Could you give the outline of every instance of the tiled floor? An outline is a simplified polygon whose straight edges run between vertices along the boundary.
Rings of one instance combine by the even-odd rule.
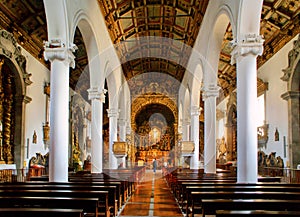
[[[144,216],[167,217],[172,217],[183,216],[178,206],[165,181],[162,176],[160,169],[155,174],[149,170],[146,174],[142,183],[140,183],[138,187],[134,193],[125,205],[119,216],[122,217]]]

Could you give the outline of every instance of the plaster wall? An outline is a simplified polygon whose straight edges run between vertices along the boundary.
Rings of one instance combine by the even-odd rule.
[[[268,89],[266,92],[265,100],[266,110],[266,123],[269,124],[269,138],[265,148],[261,149],[267,154],[271,152],[276,152],[276,156],[281,156],[284,160],[286,166],[288,162],[288,147],[286,147],[286,156],[284,149],[284,136],[286,141],[286,146],[288,139],[288,106],[287,101],[281,98],[281,95],[287,91],[287,83],[280,79],[283,75],[282,69],[285,69],[288,65],[288,53],[293,47],[293,41],[297,39],[298,35],[286,45],[270,59],[261,67],[258,70],[258,77],[262,79],[264,82],[268,82]],[[277,127],[279,134],[279,141],[275,141],[275,133]]]
[[[27,72],[33,74],[30,78],[33,83],[27,87],[27,95],[33,100],[26,105],[25,114],[25,125],[24,123],[25,131],[25,154],[24,159],[28,161],[31,157],[36,155],[36,153],[47,154],[48,150],[43,141],[43,125],[46,121],[46,96],[44,93],[44,86],[46,82],[48,83],[50,78],[50,74],[48,69],[38,61],[34,58],[26,51],[22,48],[22,53],[25,57],[27,61],[26,68]],[[33,137],[34,131],[36,131],[37,137],[37,142],[35,145],[33,142]],[[29,150],[27,150],[27,146],[29,146]]]

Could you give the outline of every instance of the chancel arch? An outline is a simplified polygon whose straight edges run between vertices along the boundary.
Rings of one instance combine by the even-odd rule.
[[[287,92],[281,95],[282,98],[287,101],[288,105],[288,113],[290,118],[289,123],[288,130],[289,138],[288,142],[290,162],[292,168],[296,168],[300,163],[300,138],[299,134],[300,126],[299,120],[300,108],[300,60],[300,36],[298,36],[298,39],[294,41],[293,49],[289,51],[288,56],[288,67],[283,70],[284,74],[281,78],[282,80],[287,82]]]
[[[144,164],[148,164],[152,162],[152,159],[156,158],[161,166],[163,162],[174,164],[175,159],[173,154],[177,144],[177,138],[176,140],[177,130],[177,118],[176,120],[177,111],[167,98],[163,103],[158,101],[150,103],[145,103],[136,110],[133,107],[132,111],[135,111],[132,117],[132,127],[134,135],[135,159],[136,162],[142,161]]]

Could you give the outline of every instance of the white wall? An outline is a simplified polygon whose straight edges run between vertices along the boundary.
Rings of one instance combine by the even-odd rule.
[[[282,69],[287,68],[288,64],[288,53],[293,47],[293,41],[299,36],[297,36],[278,52],[261,67],[258,70],[258,77],[269,84],[269,88],[266,92],[266,123],[269,124],[269,137],[266,148],[261,150],[268,154],[271,152],[276,152],[276,156],[281,156],[284,160],[286,167],[286,162],[288,159],[288,151],[286,151],[287,155],[284,159],[283,136],[285,136],[288,142],[288,108],[287,101],[282,99],[281,95],[287,91],[287,83],[280,79],[283,75]],[[275,141],[275,137],[274,136],[276,128],[278,129],[279,133],[279,141]]]
[[[226,97],[224,100],[217,105],[217,110],[224,112],[224,117],[218,120],[217,119],[216,128],[216,138],[218,139],[222,139],[222,137],[225,137],[226,140],[226,130],[225,126],[227,122],[226,117],[226,113],[227,105],[229,97]]]
[[[50,74],[48,69],[38,61],[34,58],[26,51],[22,48],[22,53],[25,57],[27,61],[26,67],[26,71],[33,75],[29,78],[33,83],[27,87],[27,95],[33,100],[26,105],[25,116],[25,154],[24,158],[28,160],[33,156],[35,156],[37,152],[44,154],[48,153],[48,148],[46,148],[43,142],[43,124],[46,120],[46,96],[44,93],[44,88],[45,82],[49,83],[49,79]],[[36,131],[37,137],[37,142],[35,145],[32,140],[34,131]],[[27,158],[27,139],[29,139],[29,146],[28,159]],[[28,167],[28,161],[27,164]]]

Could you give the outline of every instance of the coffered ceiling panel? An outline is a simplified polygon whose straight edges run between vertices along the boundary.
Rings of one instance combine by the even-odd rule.
[[[185,69],[189,56],[189,52],[182,44],[188,47],[193,47],[204,15],[208,4],[209,0],[97,0],[106,22],[107,28],[121,60],[125,77],[129,80],[134,76],[153,71],[161,72],[171,76],[180,82],[184,75]],[[47,30],[46,19],[43,1],[39,0],[0,0],[0,27],[13,33],[18,43],[49,68],[49,63],[43,60],[43,41],[47,40]],[[264,37],[264,54],[257,60],[258,68],[300,32],[299,20],[300,6],[300,0],[264,0],[261,18],[261,33]],[[235,73],[235,65],[230,65],[231,52],[230,42],[233,38],[230,24],[224,35],[220,57],[218,77],[220,85],[225,96],[236,88]],[[76,30],[74,42],[79,48],[76,52],[76,68],[70,72],[70,86],[78,90],[84,95],[89,87],[87,87],[88,82],[83,82],[84,79],[89,79],[85,66],[88,63],[84,44],[79,30]],[[156,36],[165,37],[181,43],[176,44],[164,41],[157,41],[150,49],[141,41],[132,40],[145,36]],[[172,57],[167,61],[166,56]],[[126,41],[131,43],[121,44]],[[82,76],[83,71],[87,74]]]

